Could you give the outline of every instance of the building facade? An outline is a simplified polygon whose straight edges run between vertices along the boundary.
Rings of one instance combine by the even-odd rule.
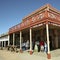
[[[41,40],[46,41],[47,41],[48,47],[48,54],[50,54],[50,50],[53,49],[60,48],[60,11],[59,11],[51,6],[52,5],[46,4],[48,5],[45,5],[35,11],[22,19],[22,22],[14,26],[9,29],[10,43],[12,45],[19,45],[20,46],[20,50],[22,50],[21,46],[23,45],[21,43],[26,40],[29,40],[30,44],[30,53],[32,53],[32,41],[35,40],[39,39],[39,41],[43,41]]]
[[[9,46],[9,38],[8,31],[7,33],[1,34],[0,37],[0,47],[5,47]]]

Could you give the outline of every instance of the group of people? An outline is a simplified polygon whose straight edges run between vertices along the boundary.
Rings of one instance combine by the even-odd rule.
[[[48,49],[47,42],[45,41],[33,40],[32,43],[32,48],[33,52],[35,49],[35,45],[37,47],[37,51],[40,52],[40,51],[45,52],[47,53]],[[28,50],[30,48],[30,44],[29,40],[25,40],[27,41],[23,41],[22,46],[23,51],[24,50]]]
[[[22,49],[25,50],[29,49],[30,45],[29,47],[30,43],[29,45],[29,40],[25,41],[23,41],[22,45]]]
[[[36,45],[39,53],[40,51],[44,52],[43,51],[47,53],[48,49],[47,42],[45,41],[41,41],[37,40],[35,41],[34,39],[33,43],[32,48],[34,51]]]

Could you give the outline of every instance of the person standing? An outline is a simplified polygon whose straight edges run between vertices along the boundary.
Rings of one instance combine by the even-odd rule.
[[[47,42],[44,42],[44,52],[46,52],[47,54],[48,49]]]
[[[32,50],[36,49],[35,48],[35,40],[33,38],[32,43]]]
[[[27,40],[26,43],[26,51],[29,47],[29,40]]]
[[[44,41],[40,41],[41,52],[42,51],[44,51]]]
[[[38,52],[40,52],[40,48],[39,41],[38,39],[35,43],[37,46]]]

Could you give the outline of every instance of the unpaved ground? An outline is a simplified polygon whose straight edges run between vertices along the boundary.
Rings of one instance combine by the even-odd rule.
[[[48,60],[47,57],[46,53],[42,52],[37,53],[39,52],[34,52],[33,55],[31,55],[27,52],[26,51],[22,53],[18,52],[18,53],[5,50],[0,50],[0,60]],[[56,49],[58,50],[51,51],[51,56],[52,56],[50,60],[60,60],[60,49]]]

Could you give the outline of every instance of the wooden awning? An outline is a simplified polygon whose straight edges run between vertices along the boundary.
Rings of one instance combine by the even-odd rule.
[[[28,28],[32,27],[38,24],[46,24],[47,21],[49,25],[50,23],[53,24],[57,25],[58,27],[60,24],[60,11],[59,11],[51,6],[51,5],[48,4],[44,6],[35,11],[27,16],[23,18],[23,21],[17,25],[14,26],[9,29],[9,34],[22,30]]]

